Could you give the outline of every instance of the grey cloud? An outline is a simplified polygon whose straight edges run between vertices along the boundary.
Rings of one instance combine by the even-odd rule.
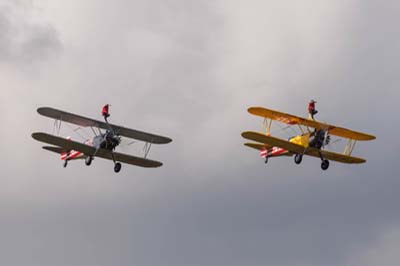
[[[1,160],[3,168],[1,192],[0,249],[6,251],[2,258],[9,265],[202,265],[346,265],[370,257],[370,251],[396,245],[396,240],[387,240],[388,228],[398,228],[400,217],[398,212],[397,143],[396,113],[398,60],[393,56],[400,46],[396,33],[398,3],[392,0],[376,7],[373,2],[333,2],[316,5],[311,1],[290,4],[260,1],[246,3],[221,1],[218,5],[196,1],[154,1],[138,1],[87,1],[86,8],[65,10],[80,19],[88,19],[78,28],[68,29],[82,32],[79,38],[66,39],[74,45],[65,48],[63,59],[46,68],[47,75],[37,79],[10,75],[9,82],[14,89],[5,105],[1,105],[3,124],[19,129],[11,133],[3,130]],[[175,139],[171,145],[154,148],[149,156],[166,162],[163,167],[154,171],[126,166],[119,175],[113,175],[111,163],[98,159],[90,169],[77,161],[65,170],[61,168],[59,158],[40,150],[40,145],[30,139],[29,132],[51,128],[52,122],[38,116],[34,111],[37,106],[49,105],[99,118],[99,107],[106,102],[112,103],[112,121],[139,129],[163,133]],[[356,155],[367,157],[369,163],[359,166],[333,164],[327,172],[320,172],[318,160],[306,158],[299,168],[289,159],[275,159],[265,166],[256,153],[242,146],[241,130],[260,128],[261,121],[246,114],[248,105],[261,105],[302,115],[310,97],[318,99],[319,119],[375,134],[379,137],[375,142],[357,144]],[[15,120],[15,114],[24,118],[25,124]],[[24,151],[15,151],[15,143],[24,147]],[[84,5],[80,0],[73,7]]]
[[[379,265],[386,264],[386,265],[395,264],[399,260],[399,256],[398,251],[400,243],[399,242],[399,231],[397,227],[395,228],[389,228],[378,238],[365,248],[358,255],[354,255],[348,263],[348,265]]]
[[[0,4],[0,30],[1,34],[0,41],[0,57],[2,62],[5,62],[21,64],[29,64],[42,61],[46,59],[50,56],[59,52],[62,46],[56,30],[48,24],[36,22],[30,18],[30,10],[34,7],[30,5],[24,6],[23,11],[20,4],[10,1]]]

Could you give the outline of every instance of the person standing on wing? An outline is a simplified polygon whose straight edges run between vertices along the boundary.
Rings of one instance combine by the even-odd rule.
[[[107,104],[102,108],[102,114],[107,121],[107,118],[110,116],[109,111],[109,106],[111,105]]]
[[[314,115],[318,113],[318,112],[315,108],[315,103],[318,103],[315,100],[311,100],[308,105],[309,119],[310,117],[313,121],[314,119]]]

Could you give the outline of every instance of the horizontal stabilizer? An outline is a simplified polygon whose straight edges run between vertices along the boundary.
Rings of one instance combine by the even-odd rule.
[[[252,143],[245,143],[244,145],[251,148],[261,151],[263,150],[267,150],[272,148],[272,146],[266,144]]]
[[[61,155],[61,154],[66,152],[66,150],[60,147],[48,146],[43,146],[42,148],[48,151],[50,151]]]
[[[48,151],[50,151],[58,154],[61,155],[64,153],[66,153],[65,149],[61,148],[62,147],[47,146],[43,146],[42,148]],[[68,158],[68,160],[75,160],[84,159],[87,157],[84,155],[82,156],[80,156],[72,158]]]
[[[245,143],[244,145],[251,148],[258,150],[261,152],[266,151],[262,155],[264,158],[267,153],[267,151],[272,149],[273,147],[269,145],[265,144],[253,143]],[[287,151],[282,152],[284,153],[276,154],[272,155],[272,157],[277,157],[286,156],[290,157],[294,154]]]

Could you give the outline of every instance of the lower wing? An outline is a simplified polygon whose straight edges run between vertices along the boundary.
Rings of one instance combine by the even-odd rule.
[[[334,152],[324,150],[320,150],[321,154],[322,154],[323,158],[334,161],[350,164],[359,164],[364,163],[367,161],[365,159],[346,155]],[[320,158],[319,154],[317,149],[313,148],[308,148],[306,152],[304,153],[311,156]]]
[[[359,158],[337,153],[323,150],[319,150],[315,148],[309,147],[305,147],[288,141],[256,132],[252,132],[248,131],[249,132],[243,132],[242,135],[244,138],[248,139],[268,145],[279,147],[287,150],[294,153],[310,155],[311,156],[320,158],[319,152],[326,159],[343,163],[347,163],[351,164],[358,163],[363,163],[367,161],[363,158]]]
[[[151,160],[143,158],[130,155],[113,152],[105,149],[99,149],[96,154],[96,148],[77,142],[56,136],[45,133],[33,133],[32,136],[35,140],[57,146],[64,150],[75,150],[81,152],[87,156],[94,156],[99,157],[105,159],[112,160],[114,155],[115,160],[125,163],[142,167],[153,168],[162,166],[161,162]]]

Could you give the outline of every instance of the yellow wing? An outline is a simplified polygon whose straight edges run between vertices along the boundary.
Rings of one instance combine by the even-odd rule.
[[[318,129],[323,129],[328,130],[330,134],[341,137],[354,140],[363,141],[372,140],[376,138],[376,137],[368,134],[351,130],[320,122],[313,120],[300,117],[285,113],[264,108],[260,107],[250,107],[247,111],[251,114],[262,117],[267,118],[291,125],[301,125]]]
[[[346,155],[338,153],[328,151],[324,150],[321,150],[321,152],[324,158],[330,160],[339,162],[343,163],[354,164],[359,164],[364,163],[367,161],[365,159],[351,156]],[[306,152],[306,154],[311,155],[309,156],[319,157],[318,152],[316,155],[315,152],[316,151],[310,150],[310,152]],[[312,149],[316,150],[315,148]]]
[[[352,164],[355,163],[363,163],[367,161],[364,159],[350,156],[333,152],[323,150],[319,150],[315,148],[309,147],[306,148],[300,145],[281,139],[270,136],[261,133],[248,131],[242,133],[242,136],[247,139],[262,143],[265,145],[269,145],[279,147],[294,153],[303,154],[320,158],[319,153],[320,151],[324,158],[330,160],[339,162]]]

